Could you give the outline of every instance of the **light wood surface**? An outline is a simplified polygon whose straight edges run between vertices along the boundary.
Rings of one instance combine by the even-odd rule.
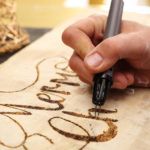
[[[61,25],[32,44],[16,54],[4,63],[0,65],[0,135],[0,149],[5,150],[56,150],[60,149],[69,150],[77,150],[81,149],[88,150],[115,150],[149,150],[150,144],[150,94],[149,89],[135,89],[134,93],[127,91],[112,91],[103,109],[113,110],[118,109],[117,113],[100,114],[100,117],[105,118],[117,119],[117,122],[97,120],[94,117],[88,118],[88,110],[94,107],[91,101],[91,89],[88,85],[81,83],[77,77],[69,70],[64,68],[67,64],[67,63],[65,58],[69,58],[72,52],[70,48],[64,45],[61,40],[61,35],[63,31],[68,25],[82,17],[79,16]],[[150,15],[125,14],[124,18],[139,21],[148,25],[150,25]],[[101,142],[98,138],[98,142],[93,141],[88,137],[94,137],[98,135],[107,133],[110,125],[111,123],[111,134],[115,137],[107,138],[110,136],[106,134],[105,142]],[[68,74],[64,84],[57,81],[60,87],[56,88],[58,85],[50,80],[57,78],[64,78],[59,73]],[[80,86],[67,85],[66,82],[80,83]],[[72,115],[64,113],[64,111],[71,112],[75,112]],[[78,139],[76,135],[84,136],[85,138]],[[63,134],[64,132],[69,132],[65,137]],[[58,129],[63,131],[59,134]],[[80,117],[73,115],[80,114]],[[48,86],[50,88],[42,87],[44,86]]]

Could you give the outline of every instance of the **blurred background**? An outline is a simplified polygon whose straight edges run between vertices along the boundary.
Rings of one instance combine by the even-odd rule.
[[[97,7],[100,9],[105,10],[109,8],[109,5],[111,0],[16,0],[18,6],[17,7],[17,14],[19,22],[22,26],[26,27],[43,28],[52,28],[56,26],[66,20],[76,15],[78,15],[82,13],[85,13],[89,8],[93,8]],[[150,7],[149,9],[150,4],[150,0],[124,0],[125,4],[125,11],[133,12],[146,13],[150,13]]]
[[[9,28],[5,28],[5,30],[0,30],[5,33],[2,33],[0,39],[0,44],[2,43],[3,47],[0,47],[4,53],[5,52],[10,51],[10,46],[7,48],[8,42],[14,44],[11,49],[14,51],[18,50],[17,48],[13,48],[13,46],[16,46],[16,38],[18,38],[18,45],[23,44],[22,47],[23,46],[28,43],[29,39],[27,38],[30,37],[30,41],[31,43],[60,24],[66,21],[75,16],[83,16],[95,13],[108,12],[109,7],[110,3],[111,0],[0,0],[1,8],[2,8],[0,14],[1,19],[0,22],[1,27],[3,27],[4,19],[6,22],[6,26],[9,26]],[[124,0],[124,12],[132,12],[146,14],[150,14],[150,0]],[[5,53],[7,54],[3,56],[5,57],[0,57],[0,63],[1,63],[8,59],[14,53]],[[18,3],[17,4],[17,22],[16,19],[15,11],[16,6],[14,2]],[[19,28],[21,27],[17,25],[18,23],[23,27],[28,34],[22,30]],[[21,40],[22,38],[23,40],[25,35],[26,37],[26,41],[27,41],[24,45]],[[11,21],[13,21],[13,26],[12,25],[10,29],[9,23],[12,23]],[[138,19],[142,20],[143,19],[139,17],[135,19]],[[4,47],[8,49],[4,51]],[[24,34],[19,34],[21,33],[20,30]],[[7,5],[3,5],[3,3],[5,4]],[[130,13],[126,13],[129,14],[130,16]],[[17,37],[16,35],[17,32]]]

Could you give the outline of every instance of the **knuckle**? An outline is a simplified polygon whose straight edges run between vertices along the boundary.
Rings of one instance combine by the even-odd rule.
[[[88,19],[95,20],[97,20],[98,17],[101,17],[95,14],[93,14],[89,16],[88,15]]]
[[[111,39],[113,38],[108,38],[102,42],[102,46],[105,48],[110,48],[108,49],[113,48],[114,48],[115,45],[113,40]]]
[[[95,14],[88,16],[88,19],[91,23],[92,21],[95,26],[95,28],[96,28],[100,27],[96,25],[99,24],[101,24],[106,21],[106,16],[102,15]]]
[[[114,38],[109,38],[105,40],[102,42],[102,48],[105,52],[106,55],[111,58],[116,58],[116,59],[120,58],[120,51],[119,53],[120,49],[120,46]]]

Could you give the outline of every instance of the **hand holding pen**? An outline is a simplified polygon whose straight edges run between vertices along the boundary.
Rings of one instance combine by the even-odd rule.
[[[94,75],[94,80],[93,78],[94,83],[93,90],[93,94],[92,101],[94,105],[95,103],[95,108],[98,109],[96,108],[100,109],[102,105],[104,105],[105,102],[109,91],[113,83],[113,68],[109,68],[109,69],[103,72],[98,73]],[[108,17],[104,34],[103,40],[107,39],[108,38],[112,37],[120,33],[122,17],[124,3],[123,0],[112,0],[111,3]],[[95,112],[95,117],[96,115],[96,110]],[[106,50],[109,51],[109,50],[110,49]],[[98,114],[99,116],[99,113]]]
[[[130,21],[122,21],[121,29],[120,34],[103,40],[104,36],[104,33],[106,25],[107,17],[99,15],[92,15],[73,24],[68,27],[63,33],[62,40],[63,38],[64,43],[73,48],[74,52],[70,60],[69,64],[72,69],[76,72],[81,80],[89,84],[93,84],[93,78],[96,73],[103,72],[113,67],[114,71],[113,78],[113,83],[112,88],[123,89],[131,85],[133,86],[146,87],[150,87],[150,27],[134,22]]]

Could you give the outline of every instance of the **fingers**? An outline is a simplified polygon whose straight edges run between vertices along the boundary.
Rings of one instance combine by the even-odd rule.
[[[150,62],[150,33],[150,28],[141,25],[133,22],[127,21],[122,21],[121,34],[115,36],[107,39],[103,41],[103,35],[105,28],[106,21],[106,17],[102,16],[91,16],[74,24],[67,28],[63,33],[62,38],[64,43],[73,48],[75,52],[70,60],[70,65],[73,70],[77,73],[80,79],[84,82],[92,84],[92,78],[95,73],[102,72],[110,68],[116,64],[120,59],[124,60],[130,64],[132,68],[139,70],[141,69],[145,70],[149,70]],[[132,84],[136,85],[142,84],[150,86],[150,79],[142,77],[136,76],[127,68],[127,70],[115,70],[113,80],[114,80],[112,88],[116,88],[123,89]]]
[[[113,83],[112,88],[120,89],[124,89],[133,84],[134,82],[134,75],[132,73],[128,72],[122,72],[116,71],[115,73],[114,71]]]
[[[93,76],[86,68],[84,63],[82,59],[75,53],[74,52],[71,58],[70,57],[69,66],[70,66],[72,70],[76,72],[80,79],[81,80],[86,83],[91,84],[92,84]]]
[[[75,71],[79,77],[80,80],[84,82],[92,85],[93,83],[93,74],[90,73],[85,66],[85,65],[82,59],[75,53],[73,53],[72,57],[70,59],[69,64],[71,68],[71,69]],[[113,78],[113,84],[112,88],[123,89],[124,89],[128,86],[133,84],[134,82],[134,77],[132,73],[127,71],[115,70]]]
[[[123,20],[121,24],[121,33],[126,33],[139,31],[144,29],[146,26],[143,26],[143,25],[136,22],[125,20]]]
[[[86,66],[92,74],[93,73],[102,72],[112,67],[117,61],[121,59],[125,59],[129,61],[132,61],[132,65],[134,65],[134,61],[136,66],[137,65],[136,63],[143,59],[144,59],[146,52],[146,39],[143,38],[140,34],[140,33],[136,32],[134,33],[124,34],[120,34],[111,38],[106,39],[97,46],[85,57],[84,61]]]
[[[62,35],[62,39],[64,43],[73,48],[80,57],[83,58],[95,47],[94,44],[96,43],[92,41],[98,41],[102,40],[103,36],[104,26],[105,20],[106,22],[106,17],[102,16],[91,16],[85,19],[81,20],[78,22],[72,25],[65,30]]]
[[[87,18],[81,20],[77,22],[70,26],[63,32],[62,37],[63,42],[74,49],[79,56],[83,59],[95,46],[96,45],[102,41],[106,23],[107,17],[105,16],[92,15]],[[134,32],[138,30],[142,30],[145,26],[144,27],[140,24],[134,22],[126,21],[122,21],[121,30],[122,33],[125,33]]]
[[[134,85],[138,87],[150,87],[150,70],[136,70],[134,73]]]

